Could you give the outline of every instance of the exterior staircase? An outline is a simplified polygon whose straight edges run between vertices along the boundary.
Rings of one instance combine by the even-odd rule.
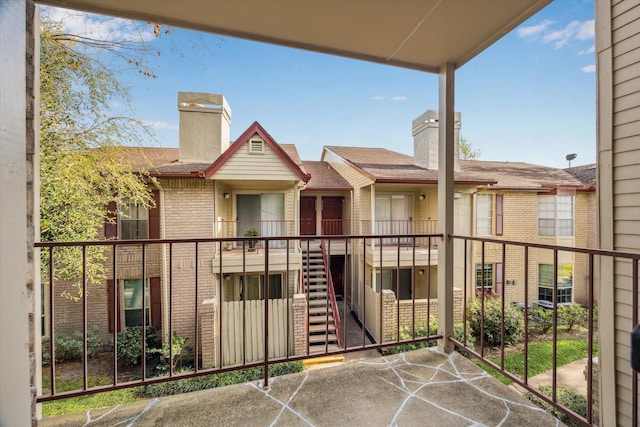
[[[319,241],[310,241],[308,247],[305,241],[302,248],[304,281],[309,303],[308,327],[309,335],[309,353],[315,353],[336,350],[338,349],[338,339],[336,333],[335,322],[329,292],[327,275],[324,264],[322,252]]]

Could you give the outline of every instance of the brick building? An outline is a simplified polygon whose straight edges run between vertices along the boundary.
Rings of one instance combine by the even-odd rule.
[[[270,316],[278,320],[268,328],[276,338],[270,358],[338,344],[334,314],[335,298],[343,298],[347,307],[366,325],[368,333],[378,342],[390,341],[400,326],[427,323],[430,316],[437,317],[438,237],[410,237],[436,233],[438,212],[438,112],[428,111],[413,121],[414,157],[380,148],[325,146],[320,161],[302,161],[293,145],[279,144],[256,121],[233,144],[228,140],[232,112],[222,95],[179,93],[180,149],[128,148],[128,158],[139,170],[147,169],[155,206],[147,211],[136,206],[108,206],[114,222],[105,224],[103,237],[124,242],[105,254],[107,280],[86,292],[91,326],[97,326],[106,338],[125,327],[146,324],[161,330],[166,341],[171,331],[196,343],[204,366],[259,360],[265,351],[259,333],[247,340],[245,332],[261,328],[267,291]],[[519,241],[594,247],[594,184],[579,180],[577,172],[520,163],[456,160],[455,167],[454,233]],[[454,249],[455,257],[468,259],[454,270],[454,321],[461,322],[465,305],[479,289],[505,295],[508,301],[524,302],[524,272],[519,251],[510,247],[503,258],[500,244],[487,243],[483,265],[477,241],[466,248],[458,244]],[[558,254],[559,302],[585,303],[586,259]],[[543,251],[530,253],[528,301],[550,301],[549,276],[554,257]],[[69,333],[82,325],[82,304],[60,295],[74,291],[57,283],[55,329]],[[387,236],[354,238],[349,244],[339,240],[321,247],[310,241],[286,238],[322,235]],[[313,277],[310,259],[323,250],[326,256],[323,277]],[[165,239],[161,243],[136,244],[135,239]],[[462,120],[457,114],[456,143]],[[199,243],[179,239],[203,239]]]

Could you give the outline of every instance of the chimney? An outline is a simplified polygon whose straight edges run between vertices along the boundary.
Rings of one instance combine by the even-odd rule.
[[[217,94],[182,92],[178,92],[178,109],[180,113],[179,138],[179,161],[184,163],[205,162],[213,162],[229,147],[231,116],[231,110],[223,95]]]
[[[428,110],[412,122],[412,128],[414,140],[414,164],[423,168],[434,170],[438,170],[439,111]],[[458,112],[454,114],[455,129],[454,134],[454,171],[459,171],[459,140],[461,124],[461,113]]]

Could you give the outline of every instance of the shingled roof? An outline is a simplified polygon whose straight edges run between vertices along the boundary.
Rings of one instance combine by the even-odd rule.
[[[395,183],[438,183],[438,171],[426,169],[413,164],[413,157],[382,148],[326,146],[324,150],[328,150],[336,154],[376,182]],[[496,181],[492,178],[473,174],[466,171],[461,171],[454,174],[454,182],[473,184],[490,184]]]
[[[563,169],[575,177],[583,183],[583,184],[595,187],[596,183],[596,163],[584,165]]]
[[[551,167],[537,165],[521,162],[503,162],[471,160],[461,160],[460,163],[462,170],[475,175],[494,179],[498,182],[491,188],[534,190],[539,189],[565,187],[573,187],[579,189],[585,189],[585,184],[570,173],[565,170]]]
[[[324,190],[328,191],[332,190],[337,191],[351,190],[352,186],[336,171],[331,167],[329,163],[321,161],[304,161],[303,164],[306,171],[311,174],[311,178],[304,189],[309,190],[313,190],[317,191]]]

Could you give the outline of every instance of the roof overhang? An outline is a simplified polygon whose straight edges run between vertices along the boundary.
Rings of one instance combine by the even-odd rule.
[[[276,1],[254,0],[218,0],[214,1],[192,0],[129,0],[125,1],[103,0],[40,0],[45,4],[165,24],[246,39],[430,72],[438,72],[444,64],[454,64],[457,69],[548,4],[551,0],[407,0],[400,1],[374,0],[323,1],[311,0],[280,0]]]

